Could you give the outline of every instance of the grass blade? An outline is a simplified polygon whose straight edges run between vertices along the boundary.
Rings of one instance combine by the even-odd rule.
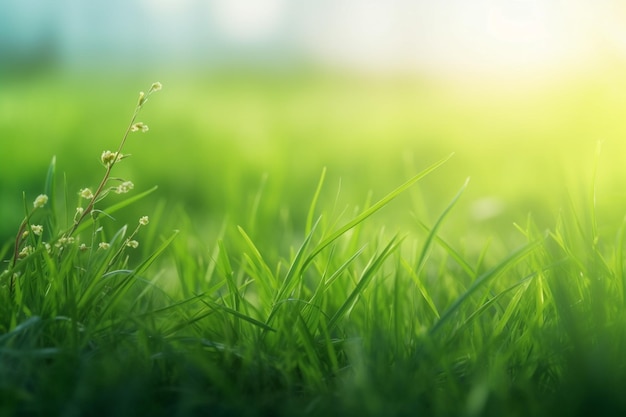
[[[399,195],[405,191],[421,179],[438,168],[449,160],[453,154],[435,163],[416,175],[388,194],[376,203],[364,211],[359,215],[334,232],[319,243],[308,257],[304,263],[303,269],[314,259],[316,255],[333,242],[348,231],[369,217],[382,208]]]
[[[386,259],[400,244],[396,235],[370,264],[363,273],[359,281],[356,286],[344,302],[329,321],[328,328],[331,329],[336,325],[337,321],[343,317],[352,307],[357,297],[361,294],[373,277],[375,273],[379,270]]]
[[[449,308],[443,313],[441,317],[430,330],[429,333],[432,335],[436,334],[443,324],[447,322],[464,302],[481,286],[530,253],[537,247],[540,242],[536,242],[527,245],[510,254],[507,258],[494,267],[477,278],[463,294],[455,300]]]

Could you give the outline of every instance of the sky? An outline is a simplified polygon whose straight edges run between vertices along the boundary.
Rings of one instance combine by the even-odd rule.
[[[0,56],[3,65],[24,56],[41,54],[43,50],[52,51],[59,61],[67,65],[131,64],[138,61],[161,61],[183,66],[222,63],[232,61],[278,63],[306,62],[358,71],[381,72],[396,71],[449,74],[477,74],[488,77],[509,74],[519,75],[584,70],[601,59],[623,59],[626,55],[626,5],[617,0],[472,0],[110,0],[55,0],[3,0],[0,4]]]

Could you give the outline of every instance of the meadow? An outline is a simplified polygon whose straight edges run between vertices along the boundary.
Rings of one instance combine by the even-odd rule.
[[[280,73],[231,71],[168,73],[146,80],[146,74],[126,75],[85,74],[14,77],[0,91],[0,260],[0,414],[5,415],[297,415],[619,415],[626,410],[620,388],[626,380],[626,286],[624,281],[625,125],[626,84],[617,72],[514,89],[508,83],[477,85],[405,77],[383,78],[306,71]],[[112,177],[134,182],[132,191],[94,199],[97,216],[76,217],[75,206],[88,207],[91,195],[78,190],[96,190],[108,166],[101,152],[117,149],[137,102],[137,93],[158,78],[164,89],[150,96],[137,120],[150,126],[149,132],[131,132],[122,152],[131,156],[113,164]],[[41,193],[50,197],[46,205],[33,204]],[[42,234],[21,232],[42,223]],[[77,242],[54,245],[72,234]]]

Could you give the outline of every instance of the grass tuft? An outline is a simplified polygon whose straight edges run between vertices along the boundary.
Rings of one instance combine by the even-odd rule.
[[[418,219],[411,229],[389,235],[384,221],[373,217],[431,173],[443,167],[450,155],[427,167],[371,205],[369,196],[363,208],[327,211],[323,192],[327,171],[323,170],[308,207],[299,208],[303,219],[292,233],[263,235],[267,222],[264,195],[260,190],[253,199],[243,227],[227,219],[209,239],[196,229],[196,220],[179,209],[171,210],[168,200],[152,207],[153,212],[121,227],[116,217],[132,205],[150,206],[144,199],[156,192],[156,187],[118,198],[135,188],[132,182],[113,176],[113,168],[125,162],[124,148],[130,136],[148,131],[146,123],[136,121],[148,98],[162,87],[156,82],[138,100],[128,126],[115,152],[104,151],[100,158],[104,173],[96,186],[70,191],[67,178],[59,179],[56,157],[49,165],[43,192],[32,201],[24,197],[24,217],[14,237],[0,247],[4,270],[0,275],[0,415],[81,415],[99,413],[113,415],[290,415],[439,416],[620,415],[626,412],[626,402],[620,390],[626,380],[626,285],[624,281],[624,222],[608,233],[597,211],[595,183],[582,204],[569,203],[545,232],[529,216],[525,224],[515,226],[526,243],[500,257],[491,255],[492,245],[468,248],[449,224],[469,186],[467,180],[431,223]],[[271,186],[269,178],[263,180],[263,190]]]

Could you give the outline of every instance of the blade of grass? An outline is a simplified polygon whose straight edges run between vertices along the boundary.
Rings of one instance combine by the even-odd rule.
[[[263,278],[260,283],[264,288],[268,294],[272,292],[272,289],[277,287],[276,279],[270,268],[265,261],[259,250],[241,226],[237,226],[238,230],[251,253],[249,258],[252,264],[260,268],[259,274],[257,274],[257,278]],[[263,277],[259,276],[261,273]]]
[[[538,241],[524,246],[511,254],[497,265],[477,278],[463,294],[457,298],[447,310],[443,313],[441,317],[430,330],[428,334],[435,335],[441,328],[453,315],[466,300],[481,286],[510,267],[515,263],[530,253],[538,246],[541,241]]]
[[[430,231],[426,239],[419,257],[415,270],[417,277],[420,274],[428,256],[433,241],[443,221],[447,215],[451,210],[457,202],[467,187],[469,182],[469,178],[467,178],[464,184],[441,214]]]
[[[45,184],[45,193],[49,198],[49,209],[53,215],[48,216],[50,230],[55,231],[57,230],[57,220],[58,218],[56,210],[56,156],[53,157],[48,168]]]
[[[348,231],[369,217],[382,208],[399,195],[430,173],[438,168],[449,160],[454,155],[452,154],[447,157],[435,163],[416,175],[388,194],[376,203],[364,211],[359,215],[331,234],[316,246],[304,262],[303,269],[325,248]]]
[[[324,167],[310,206],[309,211],[307,215],[305,226],[305,234],[308,235],[311,231],[315,209],[322,189],[326,174],[326,167]]]
[[[262,329],[267,331],[271,331],[275,332],[276,330],[270,326],[262,322],[244,314],[240,312],[230,308],[223,305],[208,301],[202,300],[202,302],[208,307],[214,310],[221,310],[226,312],[238,318],[248,322]]]
[[[142,275],[155,260],[163,253],[176,237],[179,232],[175,231],[171,236],[163,241],[159,247],[136,268],[132,272],[128,273],[124,279],[111,292],[110,298],[99,314],[102,317],[113,307],[125,292],[125,290],[133,280],[134,277]]]
[[[381,267],[388,256],[399,246],[400,242],[397,237],[392,238],[385,248],[376,256],[365,270],[356,286],[344,302],[330,319],[327,328],[332,329],[337,323],[352,307],[357,298],[364,290],[375,274]]]
[[[286,293],[289,293],[295,284],[294,276],[295,278],[301,270],[300,268],[306,249],[307,249],[319,222],[319,218],[313,226],[298,250],[286,274],[281,287],[277,293],[274,302],[282,299]]]

